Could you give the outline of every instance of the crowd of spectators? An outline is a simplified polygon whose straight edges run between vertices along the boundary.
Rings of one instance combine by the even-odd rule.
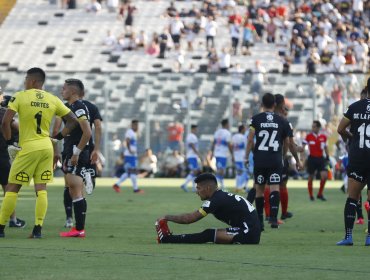
[[[308,73],[325,72],[367,72],[369,60],[369,30],[370,6],[369,1],[357,0],[339,0],[335,1],[323,0],[301,1],[266,0],[261,1],[253,0],[248,1],[218,0],[190,1],[186,8],[177,9],[177,1],[169,2],[168,8],[164,10],[161,16],[163,24],[158,31],[148,35],[144,30],[136,30],[134,18],[135,13],[140,14],[140,8],[135,7],[134,1],[122,1],[117,9],[112,9],[111,1],[107,1],[106,6],[112,10],[116,10],[120,19],[124,19],[124,32],[115,36],[108,32],[107,36],[104,40],[104,44],[115,50],[142,51],[150,56],[166,59],[175,58],[177,65],[173,71],[193,71],[188,60],[193,57],[192,52],[202,53],[201,57],[208,59],[207,72],[228,72],[233,67],[232,56],[252,56],[257,53],[256,43],[270,45],[272,50],[281,61],[281,70],[285,73],[289,73],[291,64],[302,64]],[[228,33],[231,41],[226,45],[220,36]],[[94,3],[103,2],[94,0]]]

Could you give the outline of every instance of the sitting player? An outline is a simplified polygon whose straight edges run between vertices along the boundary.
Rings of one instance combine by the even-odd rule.
[[[197,193],[204,202],[200,209],[191,213],[176,215],[166,215],[156,221],[156,229],[159,243],[205,243],[209,242],[221,244],[259,244],[261,231],[259,222],[256,210],[247,200],[240,196],[225,192],[218,189],[216,177],[210,173],[204,173],[195,178]],[[180,224],[188,224],[193,223],[203,218],[211,213],[219,220],[227,223],[231,227],[220,229],[207,229],[200,233],[190,234],[173,235],[168,228],[167,221],[169,221]]]

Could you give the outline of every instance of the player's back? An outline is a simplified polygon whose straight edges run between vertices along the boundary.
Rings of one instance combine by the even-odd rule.
[[[350,142],[349,153],[349,158],[351,162],[355,161],[361,163],[366,162],[368,165],[370,154],[370,99],[362,99],[350,105],[345,115],[351,122],[351,132],[353,136]]]
[[[30,89],[23,91],[17,92],[11,99],[9,103],[8,108],[18,113],[19,123],[19,144],[22,148],[22,152],[40,150],[52,148],[49,131],[52,120],[55,115],[62,116],[69,112],[69,111],[59,99],[51,93],[37,89]]]
[[[251,124],[251,129],[255,130],[256,143],[254,149],[254,162],[255,166],[260,167],[270,167],[280,165],[282,162],[282,151],[283,141],[288,135],[288,129],[289,123],[282,117],[274,113],[270,112],[263,112],[253,116]]]
[[[198,137],[193,133],[189,133],[189,134],[186,139],[186,154],[187,158],[196,157],[197,157],[197,155],[194,151],[192,147],[193,144],[198,151]]]
[[[244,135],[240,133],[237,133],[232,136],[232,140],[231,141],[233,146],[233,150],[235,161],[244,161],[246,145],[246,139]]]
[[[130,149],[132,152],[131,154],[127,147],[126,148],[124,154],[126,156],[136,156],[137,154],[137,135],[135,131],[131,128],[130,128],[126,131],[125,135],[125,139],[128,139],[130,144]]]

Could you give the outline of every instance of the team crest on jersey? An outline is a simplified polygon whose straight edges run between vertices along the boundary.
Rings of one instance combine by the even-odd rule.
[[[22,182],[29,182],[30,179],[28,174],[24,172],[20,172],[16,174],[16,180]]]
[[[264,177],[261,175],[260,174],[257,178],[257,182],[260,184],[262,184],[264,180]]]
[[[369,113],[370,109],[370,104],[368,104],[366,109]]]
[[[273,115],[272,114],[268,114],[267,117],[268,122],[269,121],[273,121]]]
[[[270,178],[270,182],[271,184],[276,183],[280,183],[281,179],[280,180],[280,175],[279,175],[275,173],[271,174]]]
[[[44,96],[41,92],[37,92],[36,95],[37,99],[43,99],[44,97]]]

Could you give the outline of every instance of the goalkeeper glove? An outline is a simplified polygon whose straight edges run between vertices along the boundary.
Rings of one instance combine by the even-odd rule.
[[[11,144],[8,143],[8,152],[11,162],[13,162],[16,157],[17,154],[21,149],[16,142],[14,142]]]

